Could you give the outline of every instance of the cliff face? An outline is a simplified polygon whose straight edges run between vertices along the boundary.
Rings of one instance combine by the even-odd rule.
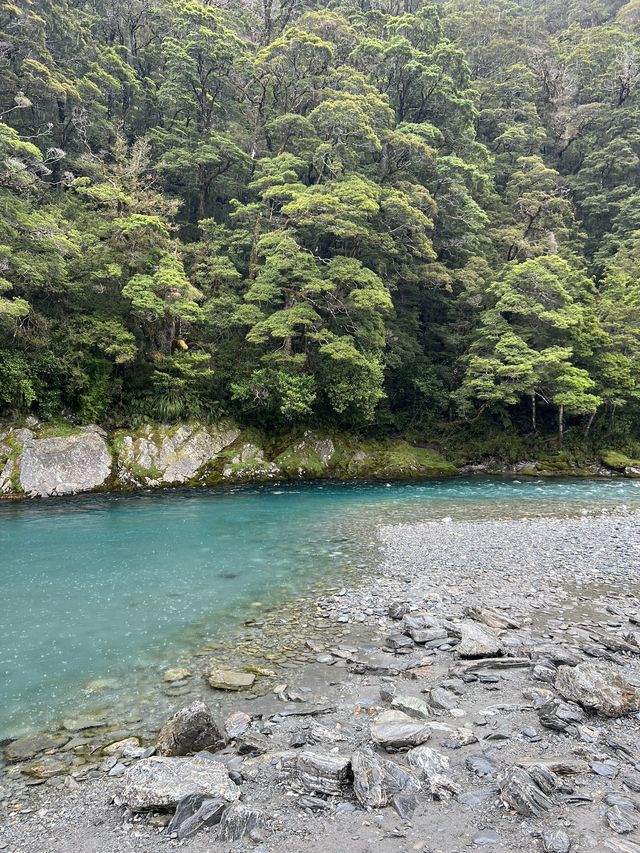
[[[413,478],[456,474],[455,467],[434,451],[415,447],[402,440],[365,440],[351,435],[333,435],[312,431],[277,439],[268,438],[252,430],[243,431],[230,421],[214,424],[146,425],[134,431],[120,431],[110,435],[98,427],[64,428],[64,435],[49,435],[50,429],[35,424],[28,428],[8,428],[0,431],[0,494],[6,497],[62,495],[100,490],[122,490],[183,485],[195,486],[321,478],[349,479],[353,478],[374,479]]]

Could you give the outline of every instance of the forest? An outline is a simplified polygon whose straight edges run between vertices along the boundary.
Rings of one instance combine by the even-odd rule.
[[[219,0],[0,0],[0,417],[24,416],[117,426],[227,417],[272,432],[310,425],[383,434],[434,431],[448,423],[523,434],[636,436],[640,429],[640,0],[326,0]]]

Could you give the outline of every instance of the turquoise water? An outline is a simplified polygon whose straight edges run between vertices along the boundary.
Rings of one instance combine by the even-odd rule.
[[[0,503],[0,738],[48,724],[76,707],[93,679],[115,679],[123,691],[135,689],[135,673],[170,664],[186,649],[236,630],[249,615],[309,590],[312,585],[337,583],[346,566],[367,568],[378,561],[375,532],[378,524],[412,520],[505,517],[599,511],[625,505],[632,509],[640,507],[640,486],[634,481],[518,481],[481,478],[405,484],[335,484],[181,492]]]

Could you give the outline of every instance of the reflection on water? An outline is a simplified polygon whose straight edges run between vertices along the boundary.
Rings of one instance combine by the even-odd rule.
[[[349,566],[364,568],[378,561],[375,532],[377,524],[450,518],[454,520],[521,517],[607,511],[623,505],[633,510],[640,505],[640,483],[626,480],[520,481],[511,479],[479,478],[403,484],[322,484],[77,498],[0,504],[0,576],[2,583],[0,665],[0,737],[44,724],[82,702],[83,688],[92,679],[114,679],[123,694],[134,692],[143,673],[155,672],[178,656],[237,629],[248,616],[320,584],[329,585]]]

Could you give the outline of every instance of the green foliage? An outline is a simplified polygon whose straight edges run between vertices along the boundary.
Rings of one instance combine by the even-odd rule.
[[[325,9],[309,1],[214,6],[201,0],[160,0],[156,2],[17,0],[2,6],[0,66],[0,413],[34,411],[43,419],[69,414],[79,422],[202,419],[230,411],[248,426],[273,430],[318,424],[330,428],[421,432],[444,423],[506,428],[509,435],[598,432],[634,444],[640,415],[640,20],[637,1],[453,0],[370,6],[337,0]]]

